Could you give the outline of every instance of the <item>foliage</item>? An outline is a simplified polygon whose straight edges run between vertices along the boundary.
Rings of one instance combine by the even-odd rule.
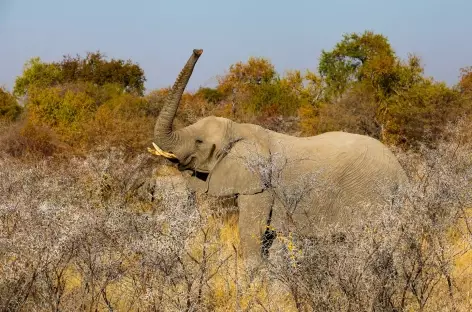
[[[354,84],[362,83],[371,88],[376,92],[378,97],[383,98],[390,96],[402,88],[410,85],[420,78],[422,71],[419,58],[413,55],[409,56],[408,64],[404,64],[398,59],[389,43],[387,38],[382,35],[367,31],[362,34],[353,33],[344,35],[342,41],[336,44],[335,48],[329,52],[323,51],[320,60],[319,67],[319,71],[325,82],[327,90],[326,95],[335,97],[341,95]]]
[[[231,94],[239,92],[244,93],[244,92],[264,83],[271,83],[276,77],[276,72],[273,65],[266,58],[260,58],[250,57],[247,63],[239,62],[230,66],[229,71],[226,75],[218,78],[218,90],[224,94]]]
[[[14,87],[13,92],[16,96],[22,96],[26,95],[28,90],[30,86],[35,86],[38,88],[43,88],[51,86],[56,86],[62,82],[62,74],[60,69],[58,65],[53,63],[43,63],[39,57],[34,57],[25,63],[22,75],[16,78]]]
[[[26,107],[25,122],[13,128],[20,132],[17,136],[20,144],[12,144],[11,149],[16,155],[29,154],[28,150],[45,151],[48,156],[52,152],[67,152],[76,153],[89,150],[97,145],[118,146],[123,147],[132,154],[137,152],[149,144],[156,112],[150,105],[147,99],[130,93],[123,93],[121,86],[110,84],[99,86],[95,84],[79,82],[44,88],[31,87],[25,103]],[[37,149],[38,144],[43,147],[47,138],[51,139],[50,146],[69,147],[65,148]],[[27,129],[42,129],[38,133],[48,133],[48,135],[39,137]],[[25,153],[17,151],[22,147]]]
[[[65,56],[61,62],[43,63],[39,57],[33,58],[26,63],[24,69],[23,74],[16,79],[14,89],[14,93],[18,96],[23,96],[27,94],[30,88],[34,87],[38,88],[53,87],[63,83],[85,82],[89,82],[99,86],[110,84],[115,84],[121,87],[124,91],[143,95],[145,78],[143,70],[137,64],[133,64],[130,60],[126,61],[116,59],[106,60],[104,55],[99,52],[88,53],[84,59],[78,55],[74,58],[70,56]]]
[[[93,99],[88,93],[63,86],[46,88],[30,88],[29,93],[28,100],[26,105],[28,110],[28,119],[34,123],[46,125],[55,129],[64,139],[64,141],[71,143],[76,140],[80,140],[83,135],[83,127],[86,121],[90,119],[95,108]]]
[[[382,127],[377,119],[378,107],[373,94],[361,86],[358,86],[348,91],[343,98],[334,103],[323,101],[319,101],[314,104],[306,104],[301,107],[298,112],[300,119],[300,129],[304,135],[310,136],[330,131],[343,131],[371,136],[378,139],[382,139]]]
[[[201,88],[193,94],[185,93],[178,111],[174,126],[178,128],[188,125],[205,116],[212,115],[230,118],[236,121],[256,123],[269,129],[293,134],[312,135],[339,130],[369,135],[387,143],[416,148],[423,142],[433,144],[440,136],[446,124],[472,112],[472,102],[469,91],[470,69],[466,66],[461,72],[461,80],[457,88],[451,88],[424,76],[420,58],[412,54],[405,60],[399,59],[385,36],[368,31],[362,33],[345,34],[340,42],[330,51],[323,51],[319,65],[319,74],[311,71],[289,70],[280,75],[268,58],[251,57],[246,61],[231,65],[226,73],[218,78],[218,85],[214,88]],[[49,128],[66,145],[87,148],[102,141],[107,144],[141,148],[152,135],[153,118],[157,116],[165,101],[169,88],[154,90],[142,97],[144,79],[144,71],[130,61],[108,60],[99,52],[87,54],[85,58],[65,56],[61,62],[44,63],[38,58],[31,59],[26,65],[23,75],[17,78],[14,91],[17,96],[29,95],[26,99],[26,117],[31,125]],[[17,106],[13,106],[13,116],[18,116]]]
[[[86,135],[86,142],[88,149],[101,145],[116,146],[121,146],[130,154],[138,153],[143,150],[150,144],[155,119],[155,115],[150,108],[148,103],[144,98],[135,96],[130,94],[122,94],[108,100],[98,107],[90,121],[86,123],[85,131]]]
[[[283,90],[283,86],[272,64],[267,59],[250,57],[247,63],[239,62],[231,66],[228,73],[225,76],[219,77],[218,91],[230,98],[233,103],[233,111],[241,110],[243,114],[254,114],[264,111],[274,111],[278,113],[285,114],[289,113],[290,107],[293,103],[293,99],[287,89]]]
[[[367,31],[362,34],[346,34],[331,52],[323,51],[319,66],[319,70],[325,87],[323,99],[317,104],[305,106],[299,113],[304,134],[315,134],[332,130],[341,130],[370,135],[383,141],[397,145],[405,145],[416,148],[422,142],[432,144],[437,140],[448,122],[452,122],[470,112],[471,102],[452,88],[424,76],[420,58],[410,54],[406,61],[399,59],[394,53],[386,37]],[[463,95],[467,87],[467,70],[463,69],[461,86]]]
[[[343,40],[336,44],[335,48],[330,52],[322,51],[319,66],[319,71],[321,75],[325,80],[328,88],[333,93],[337,95],[345,91],[348,86],[353,82],[366,80],[370,80],[375,84],[381,83],[388,78],[388,74],[395,62],[395,55],[386,37],[366,30],[362,35],[355,33],[347,34],[343,35]]]
[[[309,101],[312,95],[317,97],[319,92],[319,78],[313,73],[308,71],[306,75],[302,75],[299,71],[288,71],[285,75],[281,76],[275,71],[274,67],[269,60],[262,58],[252,58],[245,63],[240,62],[231,66],[227,74],[219,78],[219,82],[217,89],[220,93],[225,95],[225,99],[220,102],[231,106],[229,116],[241,121],[251,121],[255,118],[270,128],[274,128],[270,120],[277,116],[284,117],[295,116],[298,108],[304,101]]]
[[[410,146],[415,146],[420,142],[431,144],[435,142],[442,133],[449,122],[456,122],[462,115],[468,111],[469,103],[465,103],[458,92],[448,87],[443,83],[439,83],[427,80],[424,80],[420,83],[414,84],[412,87],[389,98],[386,104],[386,119],[385,130],[388,134],[388,141],[394,144],[406,144]]]
[[[7,90],[2,87],[0,87],[0,119],[2,119],[8,121],[13,121],[17,119],[20,115],[22,111],[22,107],[19,105],[14,96],[7,91]]]

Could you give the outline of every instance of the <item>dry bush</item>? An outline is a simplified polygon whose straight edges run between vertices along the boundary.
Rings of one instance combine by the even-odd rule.
[[[19,105],[17,99],[9,92],[2,86],[0,86],[0,121],[13,121],[17,119],[21,114],[23,107]]]
[[[283,247],[264,270],[247,271],[238,254],[237,216],[232,203],[198,196],[187,189],[182,178],[161,161],[144,154],[132,156],[118,149],[103,149],[95,151],[86,157],[59,161],[52,158],[26,163],[2,151],[0,161],[0,310],[9,311],[85,311],[132,311],[136,310],[153,311],[362,311],[373,310],[375,303],[396,311],[418,310],[427,311],[466,311],[471,308],[467,293],[472,274],[470,268],[471,220],[466,208],[472,206],[472,149],[463,132],[450,130],[447,141],[442,141],[435,150],[426,148],[419,153],[397,152],[411,179],[404,202],[384,207],[383,214],[372,214],[340,236],[338,232],[312,239],[304,239],[296,234],[279,238]]]
[[[35,125],[25,120],[21,120],[14,123],[8,123],[0,124],[0,147],[1,145],[3,150],[2,152],[14,157],[21,158],[27,157],[32,158],[41,158],[51,156],[54,154],[60,153],[66,149],[66,144],[62,143],[52,129],[46,126]]]
[[[187,190],[182,178],[161,167],[150,177],[155,161],[150,155],[128,156],[120,150],[105,149],[96,151],[85,158],[72,158],[67,162],[50,159],[27,163],[3,153],[0,159],[0,289],[0,311],[60,311],[132,310],[161,311],[229,310],[236,305],[235,294],[238,288],[236,281],[237,271],[237,240],[234,217],[230,217],[233,226],[225,224],[218,209],[221,204],[198,198]]]

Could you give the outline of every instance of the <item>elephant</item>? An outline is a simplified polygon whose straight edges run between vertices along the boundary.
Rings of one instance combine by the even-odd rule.
[[[173,129],[173,123],[182,95],[203,50],[195,49],[177,78],[155,123],[153,148],[148,150],[153,154],[165,157],[177,166],[180,171],[187,174],[189,187],[196,192],[202,192],[214,197],[234,197],[239,210],[239,226],[241,250],[243,258],[261,261],[267,258],[274,238],[295,231],[301,235],[309,236],[322,232],[327,226],[348,227],[375,208],[389,203],[407,181],[406,174],[392,151],[379,141],[367,136],[339,131],[328,132],[310,137],[297,137],[275,132],[254,124],[239,123],[226,118],[209,116],[181,129]]]

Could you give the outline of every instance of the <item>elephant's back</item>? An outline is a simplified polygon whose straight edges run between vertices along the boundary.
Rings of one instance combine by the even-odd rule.
[[[406,176],[399,162],[390,150],[378,140],[366,136],[341,132],[330,132],[318,136],[289,140],[279,139],[278,149],[290,162],[279,161],[281,176],[294,192],[305,189],[310,191],[302,195],[301,202],[294,217],[300,215],[300,222],[307,221],[306,214],[311,214],[314,219],[322,219],[327,222],[342,224],[346,222],[352,222],[354,214],[365,214],[362,210],[370,205],[383,204],[397,188],[406,181]]]
[[[398,163],[392,152],[382,143],[378,140],[368,136],[338,131],[333,131],[310,137],[294,137],[283,135],[276,135],[272,137],[274,150],[292,159],[298,158],[301,159],[310,159],[322,163],[326,162],[330,163],[334,160],[341,161],[349,161],[349,157],[356,157],[362,155],[376,161],[392,163],[396,166]]]

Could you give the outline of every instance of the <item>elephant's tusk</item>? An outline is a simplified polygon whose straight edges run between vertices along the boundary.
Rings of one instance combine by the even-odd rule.
[[[150,148],[146,149],[152,154],[153,154],[157,156],[162,156],[169,159],[177,159],[177,157],[175,154],[166,152],[164,151],[160,148],[153,142],[152,143],[154,149]]]

